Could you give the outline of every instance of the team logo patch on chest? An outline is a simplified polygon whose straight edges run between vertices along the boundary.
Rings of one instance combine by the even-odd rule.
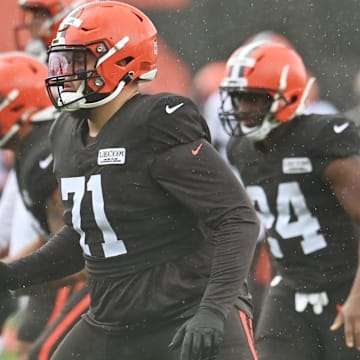
[[[284,174],[295,174],[308,173],[312,172],[313,169],[312,164],[310,159],[306,157],[293,157],[289,158],[286,158],[282,159],[282,170]]]
[[[126,156],[126,149],[124,148],[108,148],[104,149],[100,149],[98,153],[97,164],[100,165],[121,164],[125,164]]]

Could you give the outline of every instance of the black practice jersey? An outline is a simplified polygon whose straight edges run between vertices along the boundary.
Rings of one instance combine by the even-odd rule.
[[[242,245],[255,240],[258,229],[250,202],[235,176],[210,144],[209,132],[205,121],[200,115],[195,105],[187,98],[166,93],[155,95],[137,95],[125,104],[104,126],[96,138],[88,139],[87,119],[68,119],[66,114],[56,120],[51,131],[51,139],[54,156],[54,169],[59,182],[65,209],[65,223],[78,232],[90,278],[90,288],[92,299],[88,321],[120,327],[139,322],[160,322],[165,319],[192,313],[202,298],[202,304],[223,311],[234,295],[241,298],[238,306],[248,311],[248,295],[244,285],[245,270],[249,266],[237,260],[237,254],[249,252],[253,245]],[[213,249],[210,243],[225,244],[229,240],[244,247],[244,252],[234,249],[234,273],[228,271],[228,288],[218,289],[216,283],[207,287],[212,264]],[[242,218],[225,219],[229,210],[240,210]],[[214,276],[225,276],[219,269],[213,268]],[[215,304],[218,299],[224,308]]]
[[[47,222],[46,209],[46,200],[53,192],[57,186],[57,181],[52,169],[53,159],[50,149],[49,132],[52,121],[46,121],[37,124],[36,129],[27,136],[22,144],[20,149],[15,158],[15,166],[17,179],[21,195],[26,207],[38,221],[45,232],[49,234],[49,227]]]
[[[338,201],[331,187],[325,180],[323,175],[326,168],[333,160],[359,154],[360,142],[358,132],[352,123],[340,116],[314,115],[305,115],[293,119],[285,134],[271,150],[265,154],[240,138],[233,138],[229,144],[228,151],[229,159],[237,168],[261,218],[269,232],[268,242],[272,253],[276,260],[278,269],[286,284],[295,289],[307,292],[330,289],[344,281],[352,281],[357,267],[357,253],[358,241],[354,225]]]

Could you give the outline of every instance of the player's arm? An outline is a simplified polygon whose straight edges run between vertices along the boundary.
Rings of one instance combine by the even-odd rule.
[[[58,232],[64,225],[63,206],[60,192],[58,186],[48,198],[46,202],[46,211],[47,219],[51,233],[54,234]],[[49,285],[50,288],[56,288],[62,286],[70,285],[80,280],[83,280],[87,278],[87,273],[83,268],[79,273],[75,273],[60,280],[58,280]]]
[[[211,230],[211,236],[208,240],[215,246],[215,254],[212,267],[212,274],[200,306],[217,311],[225,317],[238,294],[238,291],[247,277],[260,229],[259,222],[250,200],[244,189],[229,167],[214,148],[205,139],[200,139],[194,142],[174,147],[157,157],[151,168],[152,173],[156,181],[188,208]]]
[[[149,166],[149,170],[156,181],[191,211],[198,220],[206,225],[207,229],[211,229],[211,235],[207,241],[214,243],[214,254],[210,278],[198,310],[195,315],[178,330],[169,346],[173,348],[182,345],[181,360],[192,360],[194,354],[202,354],[211,357],[215,356],[223,337],[225,319],[238,294],[247,276],[259,232],[259,223],[254,209],[244,189],[229,166],[209,143],[210,135],[205,121],[201,116],[196,106],[189,99],[170,95],[161,97],[149,113],[148,134],[153,143],[153,148],[157,156]],[[169,113],[165,110],[170,107],[177,110]]]
[[[34,285],[24,288],[20,288],[12,291],[12,295],[16,296],[29,295],[35,295],[42,294],[51,290],[55,290],[65,286],[70,286],[77,282],[86,280],[88,275],[86,269],[66,277],[62,278],[59,280],[55,280],[50,282],[46,282],[39,285]]]
[[[338,199],[348,214],[353,218],[356,223],[360,225],[360,156],[352,156],[341,159],[338,159],[332,162],[325,170],[325,177],[330,183]],[[359,265],[351,291],[342,308],[331,327],[332,331],[338,329],[344,324],[345,340],[348,347],[355,347],[360,351],[360,267]],[[359,247],[359,260],[360,258],[360,245]]]
[[[21,258],[37,250],[46,243],[46,239],[42,236],[40,235],[34,239],[27,245],[20,250],[15,254],[11,256],[7,256],[1,259],[1,261],[8,263]]]
[[[76,273],[54,281],[44,283],[39,286],[33,286],[21,287],[20,289],[16,289],[15,296],[42,293],[52,289],[56,289],[65,286],[71,285],[80,280],[85,280],[87,276],[86,271],[82,269],[81,271]],[[63,208],[59,191],[57,187],[46,200],[46,212],[48,225],[51,232],[55,234],[58,231],[64,226],[63,213]],[[34,252],[41,248],[45,244],[47,240],[45,237],[40,236],[14,256],[2,259],[3,262],[10,263]]]
[[[216,355],[224,334],[224,321],[237,296],[239,290],[243,285],[248,273],[259,233],[259,224],[256,214],[246,193],[232,171],[212,146],[203,139],[191,143],[177,146],[159,156],[152,166],[152,173],[157,182],[192,211],[211,231],[211,237],[207,240],[214,244],[214,254],[210,278],[198,310],[195,315],[176,332],[169,347],[171,349],[181,345],[181,360],[189,360],[194,359],[193,355],[198,353],[207,354],[209,358]]]
[[[68,226],[64,226],[60,231],[49,239],[41,248],[29,255],[8,264],[0,262],[0,290],[10,289],[13,290],[33,286],[60,279],[81,271],[84,267],[84,260],[82,250],[79,241],[79,235],[75,230]]]

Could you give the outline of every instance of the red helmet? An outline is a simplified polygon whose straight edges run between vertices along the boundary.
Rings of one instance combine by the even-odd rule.
[[[44,80],[47,74],[47,67],[42,63],[24,53],[18,52],[8,52],[0,55],[0,76],[1,80],[0,85],[0,148],[16,133],[22,124],[33,120],[39,113],[52,106],[44,85]]]
[[[157,50],[156,29],[148,17],[136,8],[122,2],[110,1],[102,1],[88,4],[75,9],[62,22],[49,50],[49,76],[46,81],[49,95],[56,107],[68,111],[72,111],[82,108],[93,108],[108,102],[118,95],[127,84],[135,80],[153,81],[157,71],[156,66]],[[81,79],[81,85],[74,91],[69,89],[74,81],[79,82]],[[94,65],[88,65],[91,58]]]
[[[56,35],[57,29],[61,22],[70,11],[81,4],[92,1],[93,0],[18,0],[19,6],[23,12],[23,16],[22,23],[14,28],[15,42],[18,50],[26,50],[36,55],[37,52],[45,53],[46,48],[50,45],[52,40]],[[36,21],[41,23],[36,26],[36,30],[32,29]],[[36,20],[36,13],[38,13],[38,20]]]
[[[227,63],[226,77],[222,81],[220,88],[223,100],[220,115],[224,126],[232,124],[230,133],[234,136],[234,122],[241,120],[241,115],[234,109],[230,109],[225,100],[226,95],[232,96],[238,93],[260,93],[268,95],[272,101],[266,114],[264,114],[264,121],[259,127],[257,137],[261,133],[260,137],[264,138],[273,128],[278,126],[280,123],[289,121],[296,115],[302,113],[310,89],[314,79],[308,79],[307,71],[300,55],[293,49],[281,44],[265,42],[251,42],[246,45],[239,48],[231,55]]]

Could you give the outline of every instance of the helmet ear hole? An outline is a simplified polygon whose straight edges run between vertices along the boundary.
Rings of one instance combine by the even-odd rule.
[[[18,105],[11,108],[11,111],[15,113],[20,111],[22,110],[24,106],[21,104]]]
[[[297,95],[293,95],[290,100],[290,102],[291,104],[296,102],[298,98],[298,96]]]
[[[132,61],[135,59],[132,57],[127,57],[125,58],[120,60],[116,62],[117,65],[122,66],[122,67],[127,65]]]

